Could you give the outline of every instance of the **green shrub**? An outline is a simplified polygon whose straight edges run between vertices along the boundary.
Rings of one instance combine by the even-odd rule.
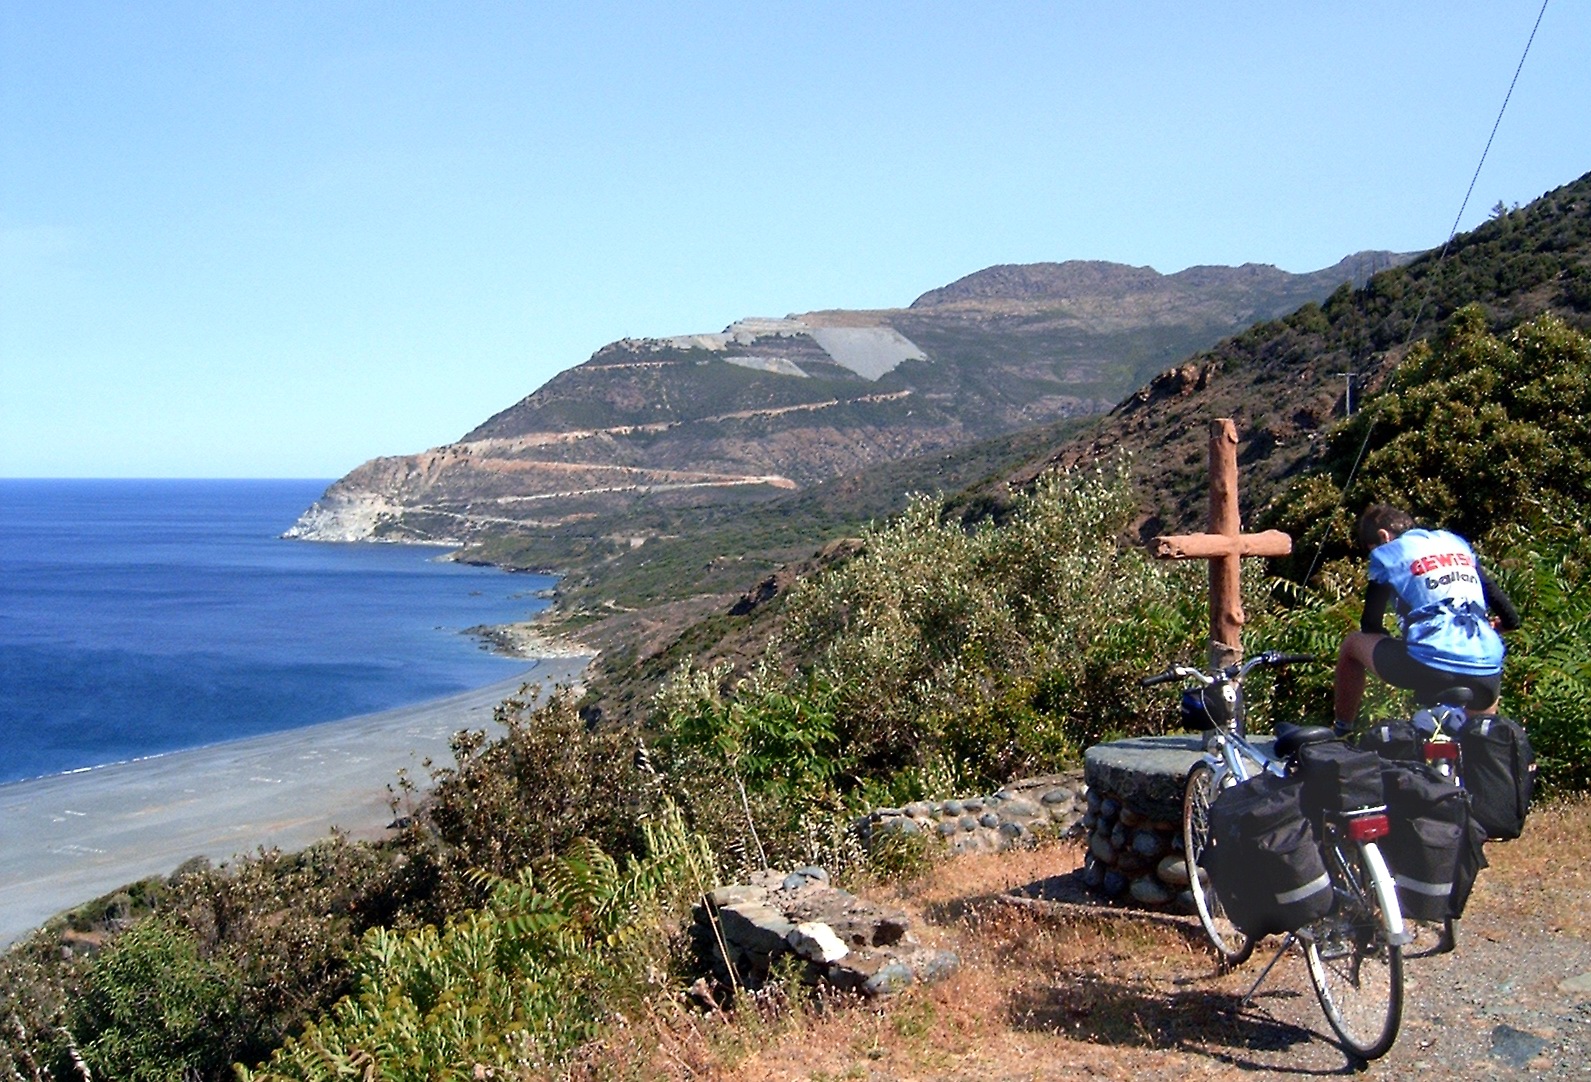
[[[598,1038],[613,1022],[665,993],[669,955],[684,907],[715,884],[712,856],[673,813],[643,831],[647,855],[620,864],[593,842],[577,839],[562,856],[545,859],[507,879],[490,879],[487,906],[437,925],[400,934],[377,928],[367,934],[356,962],[357,991],[285,1044],[260,1069],[239,1071],[244,1082],[345,1077],[378,1078],[398,1082],[480,1078],[484,1071],[512,1072],[507,1077],[549,1077],[582,1045]]]
[[[1121,538],[1138,512],[1124,463],[1115,470],[1049,476],[1012,502],[1000,519],[966,527],[933,500],[919,496],[897,520],[868,531],[856,556],[792,588],[785,629],[752,675],[732,683],[729,670],[682,669],[658,697],[656,715],[672,775],[693,755],[703,776],[732,777],[746,792],[720,813],[725,832],[770,820],[788,828],[819,806],[890,802],[994,786],[1022,773],[1054,769],[1106,734],[1158,730],[1174,715],[1137,687],[1136,679],[1176,658],[1203,657],[1207,618],[1201,569],[1158,564]]]
[[[624,729],[593,729],[581,718],[571,691],[560,688],[537,707],[524,698],[513,698],[498,706],[495,719],[507,729],[501,738],[488,742],[482,732],[460,733],[453,742],[455,765],[435,771],[419,826],[406,839],[408,890],[414,898],[410,909],[432,921],[481,903],[481,895],[470,885],[477,870],[508,877],[535,859],[560,852],[577,838],[588,837],[615,853],[634,853],[640,843],[639,823],[649,807],[648,783],[636,766],[638,737]]]
[[[1331,433],[1324,472],[1298,479],[1264,519],[1295,534],[1294,578],[1315,574],[1276,615],[1277,634],[1296,636],[1333,650],[1341,635],[1357,625],[1363,586],[1363,557],[1349,557],[1351,523],[1366,503],[1383,501],[1406,506],[1420,521],[1449,527],[1473,539],[1487,567],[1522,611],[1523,627],[1507,636],[1502,709],[1525,722],[1541,760],[1539,780],[1547,790],[1591,788],[1591,610],[1585,591],[1591,540],[1591,338],[1552,316],[1541,316],[1504,332],[1489,328],[1484,310],[1474,305],[1457,310],[1434,342],[1417,342],[1382,393],[1367,401],[1360,414]],[[1408,712],[1406,697],[1372,680],[1366,706],[1370,717]],[[1353,485],[1346,503],[1339,496],[1352,475]]]
[[[985,522],[970,529],[942,519],[934,502],[921,498],[898,520],[867,535],[862,555],[792,591],[785,650],[814,658],[813,677],[836,690],[835,710],[842,742],[869,778],[913,773],[962,786],[988,786],[1020,772],[1053,768],[1105,733],[1140,730],[1148,701],[1134,681],[1172,658],[1202,652],[1205,617],[1197,569],[1155,564],[1137,545],[1119,543],[1138,511],[1124,462],[1115,471],[1075,472],[1046,477],[1016,501],[1003,526]]]
[[[67,1030],[77,1038],[83,1059],[97,1076],[131,1082],[164,1082],[175,1077],[220,1077],[230,1064],[235,1045],[228,1023],[239,1014],[239,982],[235,974],[217,960],[204,958],[193,931],[171,920],[157,917],[145,920],[115,940],[90,966],[82,989],[69,1008]],[[71,1077],[69,1063],[59,1066],[60,1077]]]

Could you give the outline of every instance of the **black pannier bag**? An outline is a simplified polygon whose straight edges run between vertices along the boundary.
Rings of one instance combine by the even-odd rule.
[[[1359,750],[1334,740],[1304,745],[1297,753],[1298,774],[1302,781],[1304,809],[1313,819],[1326,812],[1335,813],[1383,805],[1382,776],[1382,759],[1373,752]]]
[[[1325,915],[1332,908],[1333,894],[1314,831],[1301,803],[1302,786],[1298,779],[1264,773],[1220,791],[1210,807],[1210,841],[1201,859],[1218,899],[1235,926],[1252,937],[1291,931]]]
[[[1358,749],[1373,752],[1384,759],[1399,761],[1424,761],[1424,738],[1415,728],[1411,719],[1384,719],[1374,723],[1359,736],[1357,743]]]
[[[1533,793],[1536,758],[1524,729],[1517,721],[1501,716],[1473,717],[1457,736],[1462,756],[1462,778],[1472,797],[1472,814],[1485,830],[1490,839],[1512,839],[1520,836]]]
[[[1427,764],[1387,762],[1383,776],[1390,831],[1380,844],[1396,884],[1400,907],[1405,917],[1434,921],[1461,916],[1478,873],[1487,864],[1483,853],[1484,831],[1471,817],[1469,794]]]

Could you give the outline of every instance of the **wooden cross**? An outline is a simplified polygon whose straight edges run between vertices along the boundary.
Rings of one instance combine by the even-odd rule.
[[[1211,669],[1238,662],[1242,657],[1240,634],[1245,619],[1241,601],[1240,560],[1246,556],[1282,556],[1291,553],[1292,540],[1289,534],[1276,529],[1248,535],[1241,532],[1237,494],[1236,428],[1232,419],[1217,419],[1211,423],[1209,457],[1210,492],[1209,499],[1209,533],[1155,537],[1152,545],[1153,556],[1163,559],[1201,558],[1209,561],[1211,627],[1209,649]]]

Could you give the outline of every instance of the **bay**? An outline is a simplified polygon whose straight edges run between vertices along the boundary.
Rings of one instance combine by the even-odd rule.
[[[504,680],[525,668],[526,661],[491,655],[464,629],[526,619],[547,605],[541,595],[555,580],[453,563],[435,546],[290,542],[278,537],[327,486],[322,480],[0,480],[0,783],[49,775],[410,705]]]

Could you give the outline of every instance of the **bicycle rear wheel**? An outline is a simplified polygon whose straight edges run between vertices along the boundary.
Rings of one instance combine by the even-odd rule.
[[[1200,762],[1189,772],[1184,795],[1182,832],[1189,887],[1201,924],[1217,953],[1220,964],[1224,967],[1233,967],[1247,960],[1254,950],[1254,941],[1232,924],[1199,862],[1209,840],[1209,809],[1217,790],[1215,774],[1209,763]]]
[[[1344,849],[1343,843],[1329,840],[1322,850],[1335,893],[1335,908],[1331,914],[1310,926],[1305,942],[1306,964],[1328,1022],[1349,1051],[1367,1060],[1381,1057],[1393,1047],[1401,1021],[1403,982],[1401,946],[1389,941],[1386,924],[1373,877],[1387,874],[1384,863],[1369,855],[1374,843],[1367,844],[1362,851]]]

